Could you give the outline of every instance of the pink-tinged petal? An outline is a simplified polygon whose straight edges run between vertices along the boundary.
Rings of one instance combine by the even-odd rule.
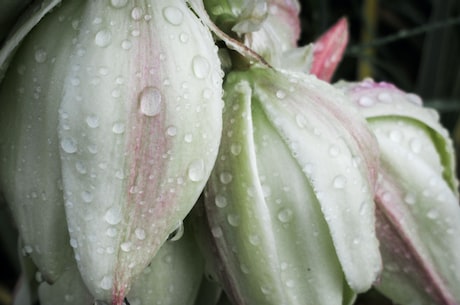
[[[382,170],[382,181],[376,195],[376,225],[384,267],[380,280],[375,285],[377,289],[381,291],[395,302],[405,304],[416,302],[418,304],[432,304],[459,305],[459,296],[455,292],[458,282],[452,280],[452,276],[459,265],[459,259],[454,249],[458,249],[457,235],[458,229],[459,214],[457,206],[453,205],[441,207],[437,200],[423,202],[416,197],[422,197],[411,190],[403,189],[404,181],[398,181]],[[451,228],[442,222],[456,222]],[[457,202],[452,194],[448,197],[453,199],[452,203]]]
[[[337,67],[341,60],[347,44],[349,36],[347,19],[343,17],[314,43],[314,55],[312,67],[310,73],[315,75],[319,78],[326,81],[330,81]]]
[[[335,85],[350,97],[355,106],[368,121],[369,125],[378,141],[380,152],[380,178],[376,195],[377,213],[377,233],[379,238],[384,267],[380,280],[376,283],[375,287],[398,304],[460,304],[460,278],[457,273],[460,268],[460,211],[458,195],[458,181],[455,174],[454,155],[452,141],[444,127],[439,123],[439,115],[434,110],[423,107],[421,99],[413,94],[408,94],[389,83],[377,83],[369,78],[359,83],[351,83],[341,82]]]

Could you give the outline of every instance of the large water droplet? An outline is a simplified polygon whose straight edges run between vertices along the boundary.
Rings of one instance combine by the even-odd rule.
[[[171,6],[169,6],[163,9],[163,15],[166,21],[173,25],[179,25],[182,23],[183,19],[183,14],[181,10],[179,8]]]
[[[205,167],[204,160],[202,159],[198,159],[191,162],[188,168],[188,176],[190,180],[196,182],[200,181],[204,178],[205,172]]]
[[[230,150],[231,152],[234,156],[238,156],[241,152],[242,148],[240,144],[236,143],[232,143],[234,144],[231,144]]]
[[[334,178],[333,183],[334,188],[341,189],[343,189],[345,187],[347,180],[345,176],[341,175],[338,175]]]
[[[207,77],[209,73],[210,69],[210,65],[207,59],[200,55],[198,55],[193,58],[192,62],[192,66],[193,72],[196,77],[200,79],[203,79]]]
[[[77,152],[77,142],[72,138],[65,138],[61,140],[60,145],[61,143],[61,148],[67,153],[73,153]]]
[[[144,115],[149,116],[154,116],[160,113],[162,105],[162,96],[160,92],[157,88],[151,87],[147,87],[143,89],[139,95],[140,106],[140,110]]]
[[[111,31],[107,29],[103,29],[103,30],[98,31],[95,36],[95,44],[100,47],[106,47],[110,44],[112,39],[112,35]]]
[[[108,224],[115,225],[121,222],[122,218],[122,215],[120,210],[113,207],[108,210],[107,211],[104,216],[104,219]]]
[[[223,236],[223,232],[221,227],[218,226],[216,227],[211,228],[211,232],[213,236],[213,237],[218,238],[222,237]]]

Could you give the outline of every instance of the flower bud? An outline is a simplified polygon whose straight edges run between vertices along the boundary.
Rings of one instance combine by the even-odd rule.
[[[380,241],[384,267],[381,278],[376,284],[377,289],[398,304],[460,304],[460,279],[457,274],[460,269],[460,212],[458,192],[458,182],[455,176],[455,162],[452,143],[447,131],[441,126],[437,112],[422,106],[421,99],[413,94],[408,94],[387,83],[376,83],[371,80],[366,80],[360,83],[341,83],[337,85],[352,99],[359,110],[366,118],[378,141],[381,155],[380,181],[376,195],[377,215],[377,234]]]
[[[131,285],[132,279],[143,271],[169,235],[189,212],[202,190],[214,163],[221,134],[222,76],[216,48],[210,33],[190,10],[184,1],[178,0],[161,3],[152,1],[133,2],[112,0],[108,1],[68,1],[43,19],[53,30],[38,26],[30,36],[34,42],[18,54],[18,68],[11,70],[17,80],[2,88],[13,96],[9,104],[25,109],[28,114],[21,123],[28,138],[22,135],[22,148],[33,153],[35,146],[48,144],[55,153],[52,157],[46,155],[46,162],[36,162],[36,176],[46,177],[50,167],[59,169],[62,174],[62,186],[71,245],[83,279],[91,294],[98,300],[120,305]],[[21,60],[31,59],[30,63],[19,69]],[[29,129],[33,124],[47,129]],[[18,145],[5,144],[6,151]],[[18,69],[28,76],[24,78],[18,74]],[[27,125],[29,119],[40,122]],[[35,110],[40,116],[32,116]],[[25,173],[29,167],[22,166]]]
[[[225,83],[224,131],[217,161],[207,186],[203,213],[208,234],[201,232],[202,239],[209,240],[207,249],[214,258],[214,275],[221,283],[234,304],[346,304],[354,298],[355,292],[367,291],[380,271],[380,257],[374,229],[374,209],[372,201],[378,157],[373,138],[359,115],[348,106],[345,96],[331,86],[309,75],[275,71],[270,69],[253,68],[247,71],[229,73]]]

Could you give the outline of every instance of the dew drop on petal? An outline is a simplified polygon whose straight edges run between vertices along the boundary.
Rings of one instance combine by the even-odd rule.
[[[86,121],[87,125],[91,128],[97,128],[99,125],[99,119],[97,115],[89,115],[88,117],[87,115]]]
[[[131,11],[131,17],[132,19],[137,21],[141,19],[142,19],[143,15],[143,11],[142,8],[138,7],[134,7]]]
[[[377,97],[379,101],[385,103],[390,103],[392,102],[392,98],[390,94],[385,92],[381,93]]]
[[[228,184],[232,181],[233,177],[231,173],[227,172],[223,172],[219,175],[220,181],[223,184]]]
[[[125,127],[124,123],[121,122],[117,122],[113,124],[112,129],[113,133],[118,134],[123,134],[125,130]]]
[[[211,232],[213,236],[213,237],[218,238],[222,237],[223,236],[223,232],[221,227],[218,226],[216,227],[211,228]]]
[[[99,31],[98,31],[95,36],[95,44],[100,47],[106,47],[111,43],[112,39],[112,34],[110,30],[104,29]]]
[[[198,159],[191,162],[188,168],[188,176],[190,180],[196,182],[200,181],[204,179],[205,171],[205,167],[204,160],[202,159]]]
[[[183,14],[181,10],[179,8],[171,6],[167,6],[169,7],[164,8],[162,13],[166,21],[173,25],[179,25],[182,23],[183,19]]]
[[[125,242],[120,245],[121,250],[125,252],[129,252],[131,251],[132,243],[130,242]]]
[[[62,148],[64,152],[69,153],[73,153],[77,152],[77,142],[72,138],[63,138],[60,143]]]
[[[241,152],[242,148],[240,144],[236,143],[232,143],[234,144],[231,144],[230,150],[231,152],[234,156],[238,156]]]
[[[223,195],[220,194],[216,196],[215,201],[215,205],[220,208],[223,208],[227,206],[228,204],[227,198]]]
[[[100,283],[100,287],[105,290],[107,290],[111,289],[112,285],[112,277],[110,276],[104,276]]]
[[[162,97],[161,93],[157,88],[153,87],[145,87],[139,95],[140,110],[144,115],[149,116],[154,116],[160,113],[162,106]]]
[[[125,6],[126,6],[126,5],[128,1],[129,0],[111,0],[111,5],[116,8],[121,8]]]
[[[239,226],[240,222],[240,216],[235,214],[230,214],[227,216],[227,220],[230,225],[234,227],[235,227]]]
[[[343,189],[346,185],[347,180],[345,176],[341,175],[338,175],[334,178],[333,183],[334,188],[339,189]]]
[[[142,228],[137,228],[135,231],[136,238],[140,240],[144,240],[146,237],[146,235],[145,230],[141,229]]]
[[[360,106],[367,107],[373,106],[375,104],[375,100],[370,97],[366,96],[362,96],[358,101],[358,103]]]
[[[47,53],[44,49],[40,48],[36,50],[34,54],[34,58],[37,63],[44,63],[47,59]]]
[[[115,225],[121,222],[122,218],[122,215],[120,210],[115,208],[111,208],[105,213],[104,218],[104,219],[108,224]]]
[[[293,215],[293,213],[291,209],[287,208],[284,208],[279,211],[277,216],[279,221],[280,221],[283,223],[287,223],[292,219]]]
[[[192,60],[192,66],[193,72],[196,77],[200,79],[203,79],[207,77],[209,73],[210,69],[210,65],[207,59],[200,55],[196,55]]]

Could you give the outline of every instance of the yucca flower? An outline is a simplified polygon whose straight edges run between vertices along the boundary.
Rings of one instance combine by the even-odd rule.
[[[381,159],[379,173],[380,177],[376,195],[377,234],[383,259],[383,272],[375,287],[398,304],[460,304],[460,294],[458,290],[460,283],[458,272],[460,268],[460,211],[457,180],[455,170],[455,160],[452,142],[447,131],[439,122],[439,115],[435,110],[423,107],[421,99],[416,95],[406,93],[391,84],[368,79],[358,83],[339,82],[336,86],[342,89],[345,94],[350,97],[361,114],[366,118],[378,141]]]
[[[159,2],[151,1],[131,2],[120,0],[106,1],[66,1],[42,20],[24,40],[5,76],[0,90],[1,114],[0,125],[1,189],[12,208],[27,252],[33,255],[39,268],[52,282],[58,278],[69,256],[61,253],[72,249],[81,275],[90,293],[98,300],[120,305],[130,288],[132,279],[143,271],[171,232],[175,230],[192,207],[202,190],[214,163],[221,134],[222,88],[222,75],[215,45],[210,33],[183,0]],[[57,270],[51,272],[54,263]]]
[[[365,291],[372,285],[380,270],[380,256],[375,232],[373,199],[378,157],[375,140],[359,115],[350,108],[345,96],[330,85],[309,75],[255,67],[246,71],[229,73],[224,84],[225,95],[224,122],[222,140],[216,165],[206,188],[205,203],[198,222],[206,223],[200,234],[207,257],[212,258],[209,264],[212,276],[219,281],[234,304],[348,304],[354,300],[355,293]]]

